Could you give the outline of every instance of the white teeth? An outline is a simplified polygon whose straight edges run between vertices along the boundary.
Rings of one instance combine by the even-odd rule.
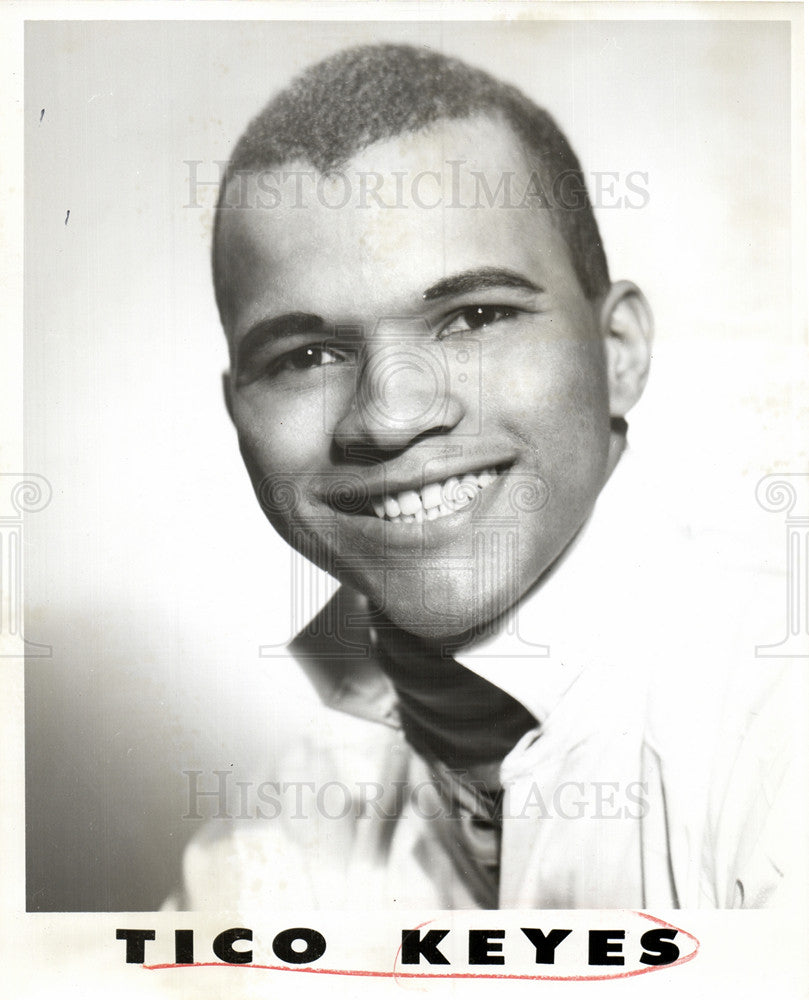
[[[459,480],[455,477],[450,477],[444,484],[442,489],[443,501],[446,504],[452,503],[457,497],[457,492],[459,484]]]
[[[469,506],[475,499],[480,491],[495,481],[498,475],[494,467],[475,474],[467,473],[460,479],[454,475],[442,483],[435,482],[425,485],[420,493],[414,490],[405,490],[394,496],[390,495],[372,500],[372,505],[375,515],[381,519],[403,523],[421,523],[426,520],[431,521]]]
[[[402,492],[397,495],[397,499],[400,510],[403,515],[415,515],[417,511],[422,510],[422,504],[418,493],[412,490]]]
[[[471,501],[477,494],[479,489],[477,476],[465,475],[461,481],[458,492],[458,497],[464,497]]]
[[[430,483],[421,490],[421,502],[425,510],[429,510],[438,507],[442,501],[442,487],[440,483]]]

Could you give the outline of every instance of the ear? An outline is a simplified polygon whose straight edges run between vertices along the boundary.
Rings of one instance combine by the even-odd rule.
[[[650,363],[653,332],[653,321],[650,308],[642,292],[632,282],[620,281],[612,285],[602,304],[600,318],[601,330],[605,340],[611,418],[624,417],[640,398],[647,381]]]
[[[225,370],[222,374],[222,383],[223,395],[226,409],[231,420],[233,420],[232,391],[230,372],[229,370]]]

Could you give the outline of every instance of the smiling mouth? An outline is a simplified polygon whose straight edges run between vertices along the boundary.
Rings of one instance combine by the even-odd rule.
[[[377,518],[392,523],[420,523],[448,516],[471,505],[479,494],[497,480],[499,473],[498,468],[492,467],[473,473],[467,473],[460,477],[452,476],[445,480],[428,483],[418,491],[413,489],[371,498],[371,509]]]

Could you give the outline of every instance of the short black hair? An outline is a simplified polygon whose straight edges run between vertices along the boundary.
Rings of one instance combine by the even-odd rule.
[[[516,88],[458,60],[427,49],[397,44],[362,45],[341,51],[308,68],[268,103],[249,125],[236,145],[220,189],[213,249],[214,281],[217,301],[221,314],[225,296],[217,266],[217,231],[228,182],[237,174],[278,168],[294,161],[306,161],[324,176],[335,171],[372,143],[423,130],[441,120],[464,120],[481,114],[504,122],[511,128],[542,181],[542,191],[554,191],[561,177],[576,194],[570,203],[551,204],[551,215],[567,244],[579,283],[588,299],[594,299],[610,287],[607,262],[579,162],[568,141],[551,116]]]

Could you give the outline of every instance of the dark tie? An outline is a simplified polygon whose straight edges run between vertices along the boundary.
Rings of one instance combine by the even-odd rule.
[[[378,631],[379,662],[397,691],[403,728],[408,742],[429,765],[441,809],[441,821],[437,821],[433,831],[446,847],[459,873],[481,907],[496,908],[499,865],[501,787],[499,783],[499,763],[523,735],[538,724],[536,719],[521,703],[496,686],[461,665],[449,655],[441,655],[419,639],[392,626]]]

